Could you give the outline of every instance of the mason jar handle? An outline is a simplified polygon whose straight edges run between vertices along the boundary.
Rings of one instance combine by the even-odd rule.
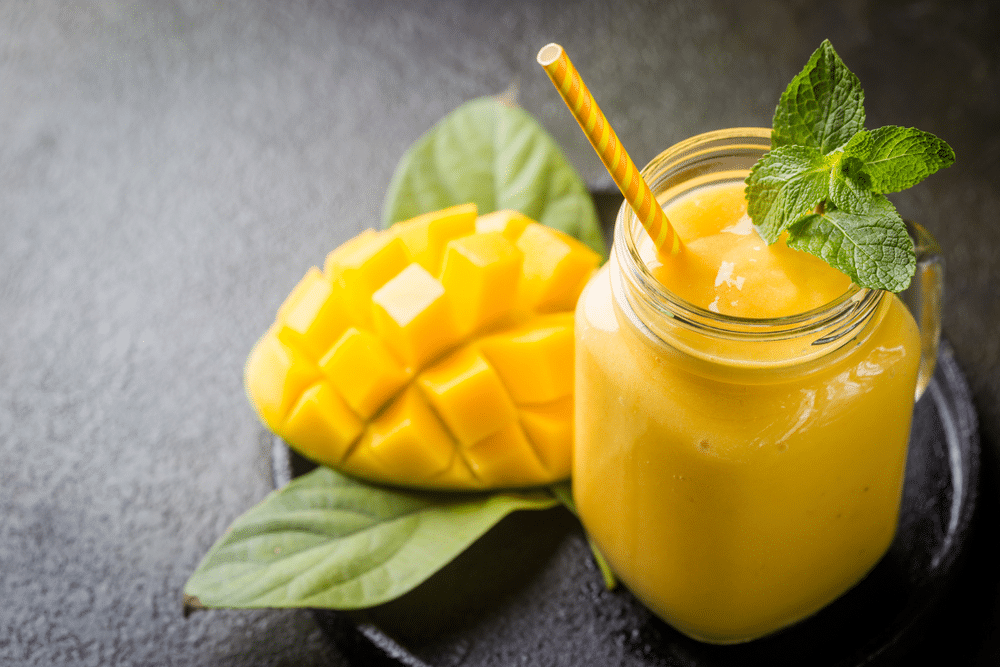
[[[919,399],[929,384],[935,368],[941,332],[941,317],[943,298],[944,276],[944,261],[941,248],[933,237],[924,227],[909,220],[905,220],[908,232],[914,242],[916,257],[916,272],[911,284],[900,296],[919,326],[921,341],[921,357],[916,387],[915,399]]]

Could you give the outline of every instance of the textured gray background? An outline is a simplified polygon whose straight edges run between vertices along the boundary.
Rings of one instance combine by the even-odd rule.
[[[520,103],[549,129],[593,188],[607,188],[611,182],[533,57],[548,40],[563,43],[637,163],[690,134],[733,125],[767,125],[781,89],[826,36],[866,85],[869,126],[914,125],[947,139],[959,155],[959,164],[895,199],[903,214],[927,225],[943,245],[949,270],[945,331],[972,386],[986,453],[983,490],[985,532],[996,530],[996,449],[1000,440],[1000,297],[995,287],[1000,231],[1000,10],[988,1],[847,2],[681,0],[677,2],[231,2],[98,0],[93,2],[3,2],[0,16],[0,665],[346,665],[305,611],[209,612],[181,618],[180,589],[206,549],[234,518],[269,490],[268,447],[242,392],[241,371],[246,354],[291,286],[331,248],[377,221],[383,194],[400,153],[439,118],[468,99],[518,86]],[[997,578],[987,578],[963,604],[973,619],[943,628],[941,641],[965,647],[963,655],[985,665],[999,661]]]

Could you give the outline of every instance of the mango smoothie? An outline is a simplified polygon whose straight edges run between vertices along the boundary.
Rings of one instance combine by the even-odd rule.
[[[735,643],[767,635],[811,615],[857,583],[881,558],[895,536],[921,348],[920,334],[911,314],[894,294],[856,288],[847,277],[818,258],[759,238],[745,212],[743,164],[736,160],[710,172],[696,169],[653,187],[686,248],[682,254],[661,260],[626,211],[620,213],[612,258],[583,291],[576,310],[576,408],[573,477],[575,498],[583,525],[622,582],[657,615],[687,635],[712,643]]]

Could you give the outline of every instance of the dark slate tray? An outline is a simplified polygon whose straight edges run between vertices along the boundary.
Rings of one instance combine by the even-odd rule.
[[[459,557],[412,592],[392,602],[358,614],[315,609],[317,623],[353,661],[365,666],[430,667],[538,665],[664,667],[668,666],[779,665],[843,666],[895,664],[927,628],[928,620],[959,569],[976,504],[980,456],[977,423],[968,388],[947,344],[943,342],[934,379],[915,408],[899,530],[889,552],[864,580],[820,613],[776,635],[737,646],[708,646],[685,637],[652,615],[623,587],[606,591],[578,522],[563,508],[537,512],[518,512],[506,518]],[[275,481],[278,486],[314,467],[277,440],[273,449]]]

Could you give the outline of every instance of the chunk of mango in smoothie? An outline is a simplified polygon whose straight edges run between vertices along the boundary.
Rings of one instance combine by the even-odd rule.
[[[421,488],[470,489],[535,486],[569,476],[572,433],[573,377],[573,309],[581,290],[600,263],[600,257],[583,243],[510,210],[480,215],[471,203],[401,221],[386,231],[366,231],[328,254],[323,270],[312,267],[278,310],[276,320],[252,350],[245,369],[246,392],[263,422],[303,455],[317,462],[377,482]]]

